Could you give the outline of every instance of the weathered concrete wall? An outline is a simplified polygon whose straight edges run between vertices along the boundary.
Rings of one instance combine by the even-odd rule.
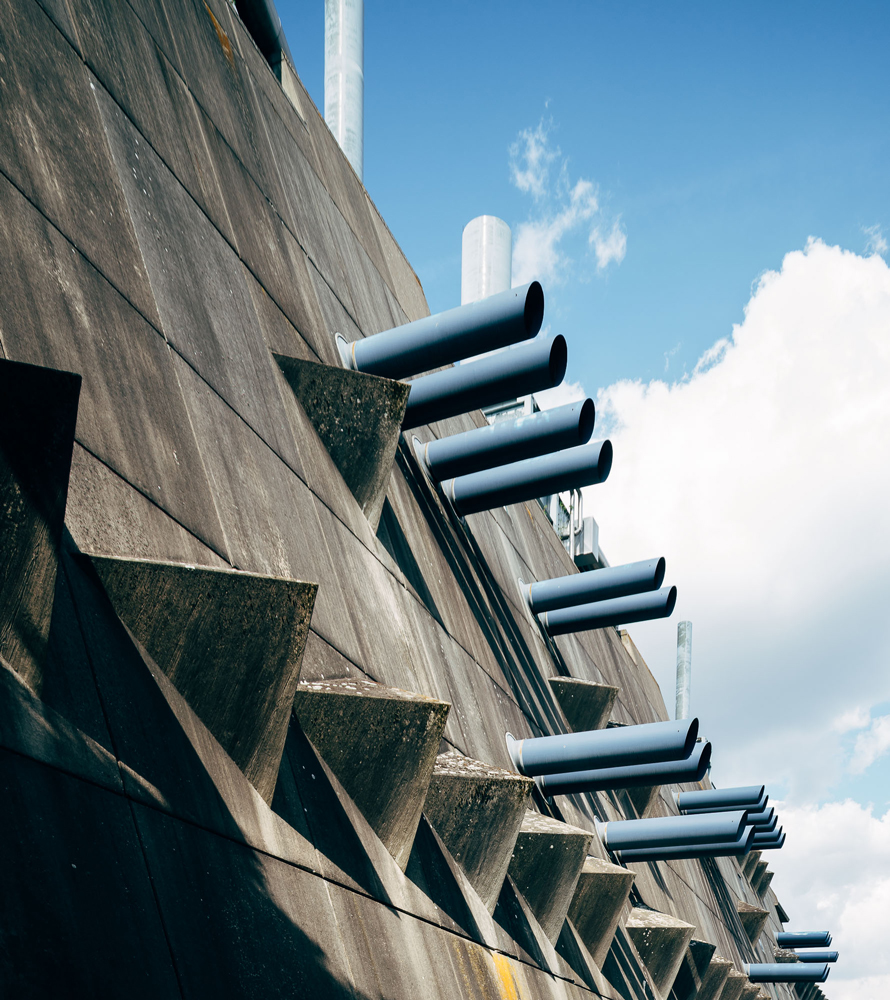
[[[39,690],[15,661],[0,671],[0,760],[8,821],[2,831],[0,976],[20,998],[51,995],[453,997],[656,997],[657,989],[625,928],[633,904],[642,904],[689,924],[725,961],[768,960],[779,924],[772,890],[761,900],[733,860],[635,865],[634,889],[601,972],[569,919],[553,944],[508,875],[491,914],[428,820],[421,818],[408,858],[397,861],[293,716],[272,796],[265,753],[262,778],[240,770],[174,683],[125,627],[87,554],[227,569],[319,587],[299,667],[302,682],[349,678],[374,682],[449,704],[442,746],[494,767],[509,768],[503,732],[522,737],[562,731],[565,723],[548,677],[573,677],[619,688],[611,717],[622,724],[667,718],[659,689],[630,641],[611,629],[548,640],[528,614],[516,583],[575,571],[542,511],[534,502],[455,520],[443,507],[403,438],[398,447],[376,531],[315,428],[328,432],[330,413],[308,415],[274,356],[337,366],[334,332],[353,340],[427,314],[421,285],[296,77],[284,92],[226,0],[0,0],[0,352],[4,358],[82,375],[63,537]],[[614,820],[635,814],[625,793],[533,801],[536,811],[593,833],[593,816]],[[738,901],[769,910],[768,924],[753,947],[737,915]],[[414,431],[423,441],[482,424],[473,413]],[[225,690],[229,666],[217,635],[210,670]],[[376,477],[365,504],[376,522],[380,492]],[[254,704],[278,734],[273,707]],[[650,809],[672,811],[666,789]],[[610,860],[594,834],[590,853]],[[386,753],[369,738],[367,753]]]

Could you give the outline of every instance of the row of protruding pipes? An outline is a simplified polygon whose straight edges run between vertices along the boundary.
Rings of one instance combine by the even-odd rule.
[[[337,336],[343,364],[359,372],[394,379],[413,378],[402,428],[406,430],[556,386],[565,377],[567,348],[562,336],[536,339],[543,321],[544,299],[540,284],[533,282],[349,344]],[[591,398],[568,405],[415,445],[418,461],[459,516],[605,482],[611,468],[612,446],[608,440],[589,445],[596,417]],[[698,739],[698,719],[669,721],[518,740],[507,734],[508,752],[518,772],[533,777],[543,796],[700,781],[710,765],[711,743]],[[744,855],[753,850],[781,849],[786,839],[762,785],[739,788],[701,790],[676,794],[677,816],[595,823],[602,843],[620,863]],[[531,583],[519,581],[526,604],[548,634],[555,635],[664,617],[673,613],[677,588],[664,586],[665,560],[661,558]],[[819,952],[794,962],[745,966],[751,982],[823,982],[837,953]]]
[[[407,430],[559,385],[565,375],[568,351],[563,336],[538,338],[544,315],[544,294],[539,282],[532,282],[349,344],[337,337],[343,363],[354,370],[391,379],[413,379],[402,428]],[[601,483],[607,479],[612,465],[612,443],[606,440],[590,444],[595,422],[595,404],[589,399],[416,445],[418,459],[447,502],[461,516]],[[665,569],[664,558],[521,586],[530,608],[550,636],[670,616],[677,597],[676,587],[662,587]]]

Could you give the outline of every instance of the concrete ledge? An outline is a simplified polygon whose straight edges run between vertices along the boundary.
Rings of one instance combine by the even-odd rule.
[[[761,898],[764,897],[770,886],[774,876],[774,872],[766,869],[756,884],[751,886]]]
[[[379,521],[397,447],[410,389],[410,385],[367,374],[276,354],[275,358],[285,378],[360,507],[375,529]]]
[[[625,925],[627,931],[659,992],[665,997],[670,992],[695,930],[694,926],[668,914],[640,907],[634,907]]]
[[[622,911],[636,875],[627,869],[593,857],[587,857],[583,864],[576,888],[569,907],[568,915],[597,965],[600,969],[608,953]]]
[[[577,732],[601,729],[607,724],[614,703],[619,691],[618,687],[575,678],[559,676],[550,676],[548,681],[571,732]]]
[[[778,946],[774,948],[774,961],[777,963],[797,963],[799,960],[797,954],[792,950],[780,948]]]
[[[753,890],[759,894],[758,888],[763,877],[768,867],[768,863],[764,861],[758,860],[749,872],[749,881]]]
[[[740,1000],[755,1000],[761,990],[760,984],[751,984],[746,981],[740,993]]]
[[[534,780],[470,758],[454,751],[437,756],[423,809],[424,813],[490,912],[494,911],[526,811],[527,801],[534,787]]]
[[[558,937],[570,906],[594,834],[528,810],[525,815],[509,867],[509,874],[526,900],[542,928],[553,943]]]
[[[753,872],[756,865],[760,860],[763,852],[757,851],[752,851],[747,855],[745,856],[742,862],[742,871],[750,881]]]
[[[737,901],[736,906],[741,923],[752,945],[756,943],[765,925],[769,915],[767,911],[742,901]]]
[[[404,872],[429,788],[450,704],[429,697],[361,680],[343,679],[300,683],[293,701],[294,712],[306,735]]]
[[[39,696],[41,691],[43,664],[48,641],[78,407],[81,376],[66,372],[0,359],[0,559],[0,655]]]
[[[93,556],[91,560],[118,616],[166,674],[202,721],[267,802],[272,801],[316,592],[317,584],[178,564]]]
[[[701,983],[697,993],[695,994],[696,1000],[719,1000],[726,984],[733,967],[733,962],[714,954],[701,978]]]
[[[743,990],[748,983],[747,977],[742,973],[733,968],[730,971],[725,983],[722,991],[719,995],[719,1000],[739,1000]]]

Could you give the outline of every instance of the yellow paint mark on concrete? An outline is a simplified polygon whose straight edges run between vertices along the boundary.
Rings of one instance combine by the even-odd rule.
[[[499,981],[503,1000],[519,1000],[519,996],[515,984],[509,959],[506,956],[494,953],[492,956]]]
[[[215,17],[209,6],[205,3],[204,5],[211,19],[215,29],[221,46],[228,61],[233,69],[235,68],[234,55],[231,43],[228,37]]]

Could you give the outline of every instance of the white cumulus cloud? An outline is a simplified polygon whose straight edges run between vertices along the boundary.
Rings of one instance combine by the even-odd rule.
[[[667,559],[667,582],[678,584],[679,599],[673,619],[631,626],[634,638],[661,683],[667,704],[673,701],[676,621],[689,618],[694,624],[692,707],[714,742],[715,780],[724,784],[769,781],[799,802],[832,796],[847,771],[847,750],[836,724],[837,717],[882,703],[890,696],[890,632],[885,625],[890,566],[890,271],[881,256],[863,257],[814,240],[757,281],[742,322],[704,354],[692,374],[677,382],[619,382],[598,393],[598,432],[611,436],[616,453],[609,482],[588,490],[584,507],[596,515],[604,548],[612,564],[664,554]],[[856,765],[885,750],[882,727],[863,734]]]
[[[840,952],[838,964],[832,970],[826,988],[833,1000],[883,1000],[890,995],[890,949],[886,946],[890,928],[890,811],[877,817],[873,810],[848,799],[816,807],[794,808],[778,802],[776,807],[787,836],[786,848],[763,855],[776,874],[772,884],[790,918],[789,929],[831,930],[832,948]]]
[[[571,180],[568,160],[551,140],[552,120],[542,119],[535,128],[522,130],[509,150],[511,181],[519,190],[532,196],[534,206],[529,218],[514,227],[513,252],[513,283],[521,284],[534,278],[551,285],[562,283],[578,269],[578,262],[588,257],[596,271],[602,271],[612,263],[621,263],[626,253],[626,235],[619,218],[607,218],[601,206],[597,185],[585,178]]]

